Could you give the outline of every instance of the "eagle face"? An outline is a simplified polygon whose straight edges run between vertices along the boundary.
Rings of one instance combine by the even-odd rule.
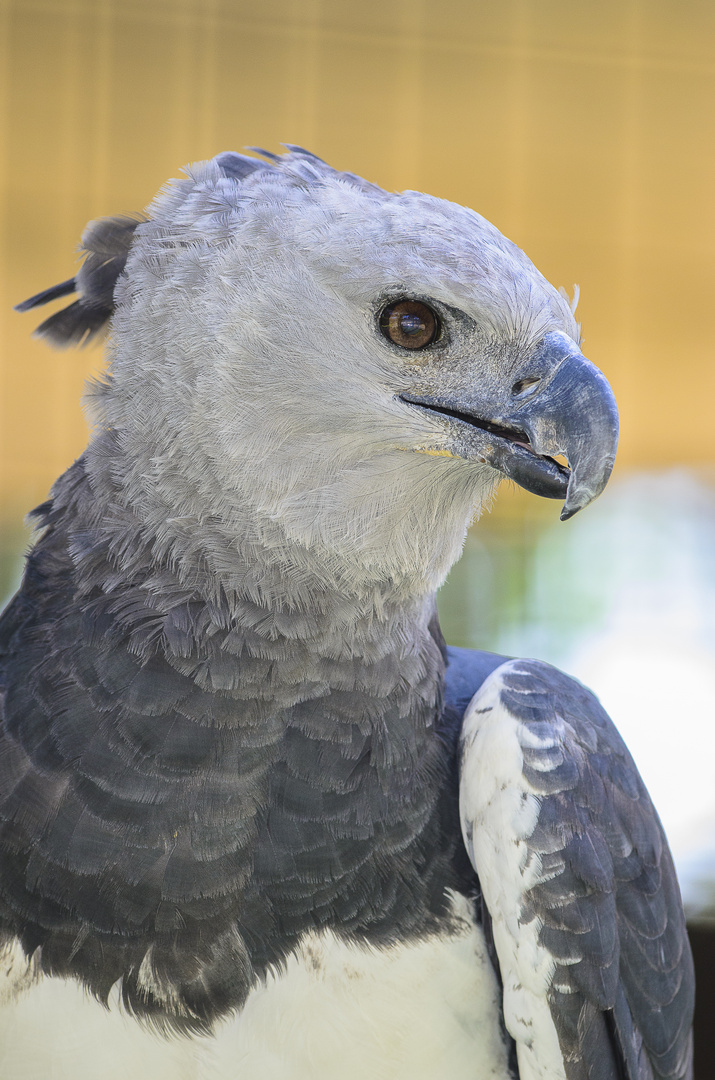
[[[117,284],[110,347],[111,383],[93,398],[95,424],[121,433],[126,497],[152,520],[213,518],[232,534],[275,534],[275,545],[298,545],[323,554],[324,566],[351,565],[351,577],[404,576],[433,589],[460,551],[466,526],[505,476],[539,495],[564,499],[567,517],[600,493],[612,469],[618,430],[616,405],[604,377],[579,353],[578,329],[569,305],[515,245],[470,209],[415,192],[390,193],[328,166],[304,152],[293,152],[273,166],[251,163],[238,183],[232,170],[239,155],[221,154],[160,193],[135,233],[124,273]]]

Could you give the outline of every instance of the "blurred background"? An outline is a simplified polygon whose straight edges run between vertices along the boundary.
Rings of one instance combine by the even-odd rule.
[[[558,522],[558,506],[503,487],[493,512],[477,523],[439,601],[445,635],[454,643],[548,659],[590,684],[621,728],[662,815],[679,869],[699,971],[702,1023],[697,1076],[715,1076],[711,1022],[715,929],[715,448],[712,431],[715,259],[715,6],[711,0],[222,0],[0,0],[0,595],[7,596],[17,584],[28,539],[22,517],[81,451],[88,435],[79,404],[85,378],[102,368],[102,348],[54,354],[29,336],[38,319],[12,313],[12,304],[74,273],[78,238],[89,218],[143,208],[161,184],[187,163],[255,144],[277,152],[283,140],[304,145],[339,168],[357,172],[388,189],[418,189],[474,207],[522,247],[553,284],[579,288],[585,354],[607,373],[621,408],[622,438],[614,479],[597,504],[569,523]]]

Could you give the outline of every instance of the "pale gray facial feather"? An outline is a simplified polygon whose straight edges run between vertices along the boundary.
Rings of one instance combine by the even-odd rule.
[[[390,194],[355,182],[311,157],[292,153],[276,167],[255,168],[238,183],[214,161],[194,168],[187,179],[170,184],[149,209],[150,221],[138,227],[117,292],[113,333],[109,345],[112,382],[89,400],[98,433],[111,426],[122,441],[121,461],[113,466],[128,505],[140,508],[149,532],[179,560],[203,530],[207,556],[219,577],[231,577],[231,546],[246,539],[292,567],[285,586],[304,575],[353,590],[390,577],[406,591],[433,591],[459,553],[467,523],[489,497],[499,476],[489,466],[410,453],[411,446],[440,437],[432,421],[411,414],[395,395],[413,385],[419,358],[394,355],[375,328],[376,305],[385,293],[420,294],[464,310],[479,328],[454,349],[449,365],[469,365],[471,379],[481,351],[485,380],[504,372],[505,350],[517,353],[551,329],[578,334],[569,306],[521,252],[474,212],[419,193]],[[88,450],[90,476],[101,467],[101,439]],[[182,557],[190,567],[195,551]]]

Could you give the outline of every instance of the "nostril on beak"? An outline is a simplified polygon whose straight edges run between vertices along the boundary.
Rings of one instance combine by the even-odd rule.
[[[531,378],[526,378],[518,380],[512,387],[512,395],[518,399],[523,399],[535,393],[541,381],[541,377],[535,377]]]

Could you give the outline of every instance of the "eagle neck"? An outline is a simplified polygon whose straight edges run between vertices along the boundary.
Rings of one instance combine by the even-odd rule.
[[[80,461],[56,486],[53,502],[40,509],[45,529],[28,563],[26,629],[17,631],[17,649],[47,672],[43,684],[17,686],[8,697],[8,727],[29,770],[40,761],[50,829],[17,840],[13,880],[25,880],[26,949],[41,948],[46,969],[80,978],[101,996],[120,977],[128,1007],[185,1028],[200,1027],[243,1001],[258,976],[288,956],[306,932],[322,929],[376,943],[402,940],[444,927],[450,909],[446,889],[459,888],[457,816],[448,776],[455,748],[442,718],[444,655],[431,596],[396,599],[395,589],[384,589],[379,606],[346,594],[323,595],[312,614],[294,603],[271,607],[248,596],[200,586],[211,574],[200,565],[191,585],[148,546],[115,507],[98,506]],[[74,838],[58,873],[51,837],[67,828]],[[54,694],[63,700],[63,710],[48,717],[43,702]],[[18,863],[32,858],[32,874]]]

